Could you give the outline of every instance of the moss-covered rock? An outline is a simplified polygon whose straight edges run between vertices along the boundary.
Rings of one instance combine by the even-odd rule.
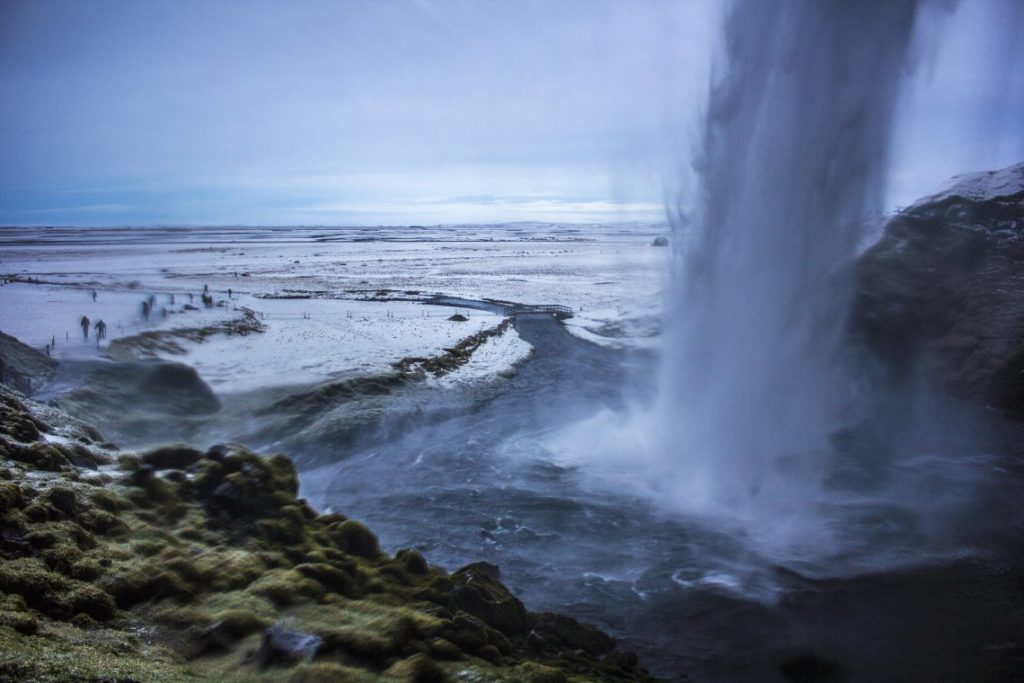
[[[157,448],[149,451],[140,456],[141,463],[157,469],[173,469],[184,470],[196,463],[204,456],[202,452],[183,444],[175,444]]]
[[[284,456],[263,457],[240,446],[218,446],[204,453],[181,444],[118,457],[117,466],[81,476],[101,456],[75,455],[58,440],[39,439],[28,444],[0,432],[0,522],[0,552],[0,679],[64,682],[108,680],[167,681],[436,681],[455,680],[560,682],[569,674],[580,680],[647,681],[629,657],[616,659],[606,636],[570,620],[531,614],[501,583],[496,566],[477,563],[448,576],[415,550],[403,549],[393,558],[382,552],[377,537],[363,524],[336,513],[320,515],[299,498],[295,466]],[[298,657],[277,655],[272,634],[298,634],[317,646]],[[7,416],[22,409],[8,401]]]
[[[499,575],[497,566],[486,563],[474,563],[459,570],[452,575],[454,586],[452,596],[456,605],[461,609],[479,618],[492,627],[509,636],[524,636],[530,629],[530,622],[524,605],[498,580]]]
[[[343,522],[331,524],[327,530],[331,538],[343,552],[371,559],[376,558],[380,553],[379,543],[376,535],[360,522],[349,519]]]

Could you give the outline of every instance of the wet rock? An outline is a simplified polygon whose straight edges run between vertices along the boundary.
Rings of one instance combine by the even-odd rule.
[[[149,451],[140,456],[141,462],[156,469],[175,469],[184,470],[199,461],[203,456],[202,452],[182,444],[176,444],[157,448]]]
[[[475,563],[466,566],[454,573],[451,578],[454,585],[452,596],[455,603],[462,610],[481,619],[490,626],[508,636],[516,636],[525,635],[530,629],[529,619],[524,605],[496,578],[499,574],[497,566],[489,563]]]
[[[533,629],[531,635],[534,645],[543,651],[553,653],[582,650],[592,655],[601,655],[612,651],[615,646],[615,640],[595,627],[581,623],[570,617],[553,613],[542,613],[533,615]]]
[[[321,638],[315,634],[288,630],[276,625],[268,629],[263,635],[258,653],[258,657],[261,667],[267,667],[277,665],[288,665],[303,661],[309,661],[313,658],[323,642]]]
[[[23,463],[35,469],[55,472],[69,469],[72,465],[65,451],[57,445],[40,442],[35,442],[23,447],[8,443],[6,449],[6,456],[12,460]]]
[[[1021,335],[1020,311],[1024,296],[1024,191],[1011,196],[969,197],[949,193],[919,202],[890,220],[879,240],[859,258],[855,270],[855,284],[848,328],[852,336],[880,362],[889,380],[898,384],[922,379],[961,397],[994,405],[1010,418],[1024,419],[1024,339]]]

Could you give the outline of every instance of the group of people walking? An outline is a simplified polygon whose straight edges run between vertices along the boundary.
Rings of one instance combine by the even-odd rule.
[[[101,341],[107,337],[107,324],[102,320],[97,320],[94,325],[95,335],[97,342]],[[83,338],[88,340],[91,321],[87,315],[83,315],[80,322],[83,332]]]
[[[93,330],[97,345],[107,337],[107,324],[102,320],[91,321],[88,315],[83,315],[79,322],[83,335],[83,339],[89,339],[90,329]],[[143,320],[148,321],[156,308],[156,295],[151,295],[141,302],[141,315]],[[213,308],[215,304],[213,295],[205,284],[201,296],[201,301],[206,308]],[[165,305],[160,311],[163,318],[168,317],[168,310]],[[94,303],[98,297],[96,290],[91,290],[90,295]],[[52,345],[48,344],[46,349],[48,355],[55,346],[55,336]],[[176,302],[174,294],[168,294],[171,306]],[[233,298],[233,291],[228,288],[228,299]],[[193,301],[193,294],[189,293],[189,301]]]

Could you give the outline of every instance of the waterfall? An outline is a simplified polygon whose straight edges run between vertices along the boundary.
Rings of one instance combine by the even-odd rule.
[[[820,544],[827,539],[808,536],[808,521],[839,456],[831,444],[836,430],[852,420],[859,384],[844,362],[843,325],[848,306],[849,267],[866,223],[881,216],[894,113],[904,77],[917,7],[913,0],[877,2],[760,0],[738,3],[725,24],[727,64],[712,88],[699,167],[702,184],[698,212],[685,223],[677,220],[672,288],[655,447],[662,454],[662,491],[670,491],[679,506],[775,525],[775,532],[801,534],[804,542]]]

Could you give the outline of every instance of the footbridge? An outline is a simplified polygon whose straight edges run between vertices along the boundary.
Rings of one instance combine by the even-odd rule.
[[[564,305],[546,304],[526,305],[528,304],[513,304],[505,307],[504,312],[506,316],[513,317],[522,314],[552,314],[561,319],[573,317],[573,312],[572,308]]]

